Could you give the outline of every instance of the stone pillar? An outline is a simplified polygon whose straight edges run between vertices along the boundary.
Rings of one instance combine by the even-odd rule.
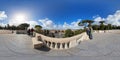
[[[48,42],[46,44],[49,48],[49,42]]]
[[[50,48],[54,48],[51,46],[53,45],[51,41]]]
[[[69,44],[69,48],[73,47],[72,46],[72,42],[70,40]]]
[[[66,42],[65,45],[65,49],[68,49],[67,44]]]
[[[57,43],[55,43],[55,49],[59,49],[57,47]]]
[[[63,49],[62,44],[61,42],[60,45],[60,49]]]

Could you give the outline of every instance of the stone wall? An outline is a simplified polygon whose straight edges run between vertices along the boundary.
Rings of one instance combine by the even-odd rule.
[[[35,33],[35,37],[33,38],[37,38],[35,39],[39,40],[39,37],[43,43],[48,47],[52,49],[59,49],[59,50],[63,49],[67,49],[77,46],[79,43],[80,45],[80,42],[85,40],[89,40],[89,39],[86,33],[85,32],[83,33],[72,37],[64,38],[54,38],[42,35],[42,34]]]
[[[120,33],[120,30],[95,30],[94,33]]]
[[[16,30],[16,34],[27,34],[27,31],[25,30]]]
[[[10,30],[0,30],[0,34],[12,34],[12,31]]]

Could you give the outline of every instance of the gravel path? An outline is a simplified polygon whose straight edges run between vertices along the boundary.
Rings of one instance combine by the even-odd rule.
[[[93,34],[94,38],[93,40],[84,41],[80,43],[81,44],[73,48],[66,50],[58,50],[60,51],[55,50],[45,51],[37,50],[32,48],[32,44],[31,37],[28,37],[30,36],[19,34],[21,35],[11,34],[1,34],[0,37],[0,60],[24,60],[26,59],[31,60],[35,59],[33,60],[48,60],[46,59],[55,60],[57,59],[62,60],[67,60],[65,59],[74,60],[72,59],[78,60],[83,59],[87,60],[100,59],[102,58],[102,60],[105,59],[105,60],[107,59],[116,60],[114,59],[119,59],[120,55],[120,34],[114,33],[101,33],[99,34],[95,33]]]

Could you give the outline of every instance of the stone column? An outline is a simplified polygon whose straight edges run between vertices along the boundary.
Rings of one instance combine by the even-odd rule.
[[[53,45],[51,41],[50,48],[54,48],[51,46]]]
[[[65,49],[68,49],[67,44],[66,42],[65,45]]]
[[[46,44],[49,48],[49,42],[48,42]]]
[[[60,45],[60,49],[63,49],[62,44],[61,42]]]
[[[59,49],[57,47],[57,43],[55,43],[55,49]]]

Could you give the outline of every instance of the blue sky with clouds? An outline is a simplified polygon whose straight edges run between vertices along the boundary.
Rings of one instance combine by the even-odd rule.
[[[75,27],[76,29],[79,28],[81,28],[75,23],[77,23],[82,20],[87,19],[93,20],[97,21],[104,20],[109,23],[113,24],[120,25],[120,18],[119,14],[120,6],[120,0],[0,0],[0,21],[2,25],[7,24],[7,23],[16,25],[25,22],[30,23],[32,26],[36,24],[40,24],[41,25],[45,28],[49,29],[60,28],[62,29],[67,28],[71,28]],[[25,17],[21,16],[23,17],[19,19],[17,17],[21,15],[25,15]]]

